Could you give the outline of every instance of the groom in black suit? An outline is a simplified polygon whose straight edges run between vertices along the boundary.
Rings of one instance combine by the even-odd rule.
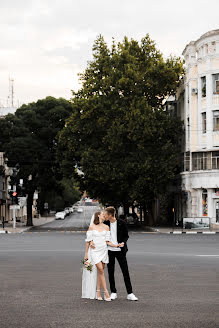
[[[111,237],[111,242],[115,244],[124,244],[124,247],[118,248],[108,246],[109,261],[108,266],[108,271],[111,293],[111,299],[114,300],[117,298],[117,292],[115,284],[115,279],[114,275],[115,271],[115,259],[117,259],[123,274],[125,284],[127,292],[127,299],[132,301],[136,301],[139,299],[133,294],[132,287],[128,267],[127,259],[126,258],[126,254],[128,250],[127,245],[127,241],[129,237],[126,223],[122,220],[118,219],[118,221],[115,216],[115,207],[107,207],[104,214],[106,220],[104,223],[110,227]]]

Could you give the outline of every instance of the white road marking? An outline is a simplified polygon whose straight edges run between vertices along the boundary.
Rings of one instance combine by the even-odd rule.
[[[34,249],[30,250],[22,249],[15,249],[5,250],[1,249],[0,252],[81,252],[81,250],[77,250],[65,249],[64,250],[58,249],[51,249],[53,250],[45,249]]]
[[[207,255],[197,255],[195,256],[204,257],[219,257],[219,255],[213,255],[209,254]]]
[[[181,257],[179,256],[190,257],[219,257],[219,255],[215,254],[193,254],[179,253],[175,253],[149,252],[144,252],[140,251],[138,252],[129,252],[132,254],[156,255],[163,256],[174,256]],[[9,250],[5,249],[1,249],[0,252],[4,253],[9,252],[81,252],[81,250],[69,249],[31,249],[33,250],[27,249],[11,249]]]

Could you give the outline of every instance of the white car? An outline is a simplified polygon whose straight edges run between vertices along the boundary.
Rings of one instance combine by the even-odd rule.
[[[71,214],[70,213],[70,211],[69,207],[66,207],[64,210],[64,211],[66,214],[67,215]]]
[[[64,220],[66,216],[66,215],[65,211],[60,211],[62,212],[58,212],[55,214],[55,218],[56,220],[60,219]]]
[[[80,213],[84,212],[83,211],[83,210],[80,206],[78,209],[77,207],[77,212]]]

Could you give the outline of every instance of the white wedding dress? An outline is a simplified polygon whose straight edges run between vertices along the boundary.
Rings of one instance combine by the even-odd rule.
[[[109,262],[108,255],[108,251],[106,241],[110,241],[110,231],[105,231],[89,230],[91,231],[87,231],[86,239],[85,240],[86,242],[93,241],[95,245],[95,249],[93,249],[89,247],[88,254],[88,260],[93,264],[93,268],[91,272],[85,269],[83,269],[82,278],[82,298],[95,299],[96,295],[97,275],[97,269],[95,264],[99,263],[100,262],[107,263]],[[92,224],[92,220],[91,218],[91,222]]]

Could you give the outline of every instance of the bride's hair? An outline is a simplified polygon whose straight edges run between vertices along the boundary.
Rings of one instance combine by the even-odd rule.
[[[99,211],[94,214],[94,219],[93,223],[96,225],[98,225],[100,223],[99,219],[99,215],[102,213]]]

